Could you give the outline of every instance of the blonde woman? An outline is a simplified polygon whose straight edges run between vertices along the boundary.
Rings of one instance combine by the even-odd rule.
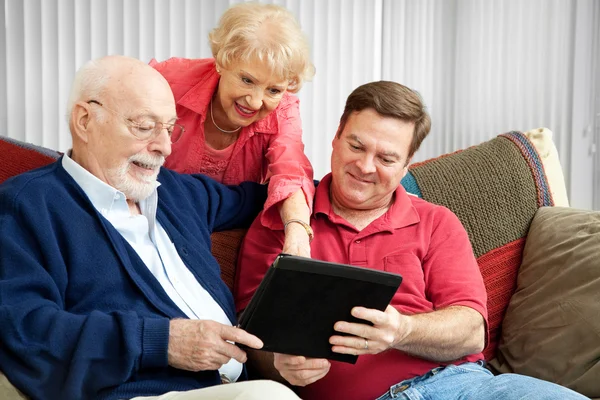
[[[293,15],[284,8],[276,5],[253,3],[241,3],[231,7],[223,14],[217,27],[210,32],[209,39],[214,59],[192,59],[172,58],[160,63],[153,60],[150,64],[164,75],[171,86],[177,105],[178,122],[185,127],[186,133],[173,147],[173,151],[165,163],[167,167],[182,173],[203,173],[225,184],[236,184],[243,181],[269,183],[268,194],[263,221],[277,220],[271,229],[285,229],[283,252],[309,256],[312,231],[309,225],[314,190],[312,166],[304,153],[298,98],[292,94],[299,91],[304,81],[312,78],[314,72],[306,39]],[[278,212],[282,221],[267,216]]]

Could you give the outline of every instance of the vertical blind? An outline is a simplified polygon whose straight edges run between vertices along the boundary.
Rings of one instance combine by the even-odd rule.
[[[417,161],[473,145],[509,130],[526,130],[543,126],[553,130],[573,206],[600,208],[600,162],[593,148],[600,133],[600,83],[599,69],[600,51],[600,2],[592,0],[500,0],[483,2],[478,0],[283,0],[265,2],[283,5],[295,14],[310,42],[317,76],[299,92],[306,150],[318,179],[329,171],[331,144],[347,95],[359,84],[381,79],[398,81],[421,92],[432,116],[432,131],[415,157]],[[0,134],[63,151],[69,148],[71,141],[64,113],[71,82],[76,70],[88,60],[109,54],[125,54],[147,62],[154,57],[160,61],[172,56],[196,58],[210,57],[207,35],[225,9],[238,1],[218,0],[0,0],[0,18],[5,24],[0,30]]]

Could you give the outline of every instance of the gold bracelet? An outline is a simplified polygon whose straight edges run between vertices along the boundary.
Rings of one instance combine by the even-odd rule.
[[[309,238],[309,243],[311,243],[314,237],[314,233],[313,230],[309,224],[299,219],[291,219],[284,223],[284,231],[290,223],[297,223],[304,227]]]

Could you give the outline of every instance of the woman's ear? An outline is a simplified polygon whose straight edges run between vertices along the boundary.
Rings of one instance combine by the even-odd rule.
[[[87,143],[89,139],[89,130],[88,126],[91,121],[91,117],[89,105],[86,103],[81,102],[77,102],[74,106],[71,113],[71,118],[70,123],[72,130],[72,134],[85,143]]]

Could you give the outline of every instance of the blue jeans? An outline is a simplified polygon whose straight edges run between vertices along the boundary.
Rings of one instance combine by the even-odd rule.
[[[476,363],[467,363],[456,366],[452,365],[436,368],[421,376],[403,381],[393,386],[376,400],[400,399],[405,400],[449,400],[453,399],[460,400],[514,400],[518,399],[539,400],[576,400],[587,399],[587,397],[559,385],[522,375],[514,374],[503,374],[495,376],[484,367],[484,362],[480,361]]]

